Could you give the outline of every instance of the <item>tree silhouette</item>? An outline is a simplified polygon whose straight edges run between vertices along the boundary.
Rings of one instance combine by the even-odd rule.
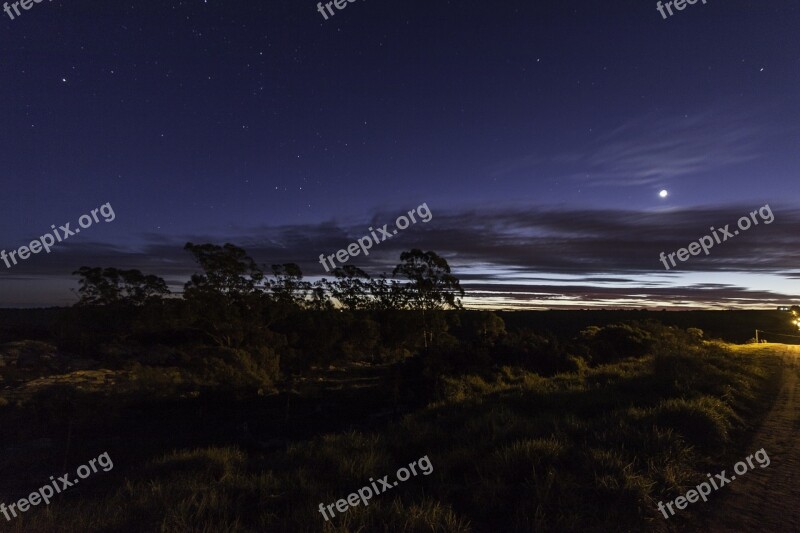
[[[292,307],[301,306],[307,303],[306,300],[307,294],[311,289],[311,284],[303,281],[303,275],[302,271],[298,265],[294,263],[286,263],[284,264],[272,265],[272,269],[275,279],[270,284],[272,295],[275,301],[284,306]]]
[[[267,328],[268,324],[263,318],[265,313],[264,276],[263,272],[242,248],[229,244],[222,246],[210,244],[197,245],[188,242],[184,248],[190,252],[203,270],[203,274],[194,274],[185,286],[184,298],[190,306],[198,328],[211,337],[218,346],[239,347],[246,344],[259,345],[268,333]]]
[[[368,305],[370,309],[382,311],[402,309],[406,307],[406,299],[402,287],[396,280],[387,278],[384,273],[380,277],[371,279],[369,285],[369,291],[372,297]]]
[[[308,307],[313,310],[320,311],[330,311],[334,309],[334,307],[329,296],[331,284],[324,277],[322,279],[314,283],[311,287],[309,295]]]
[[[264,279],[264,273],[247,254],[244,249],[231,244],[221,246],[210,244],[196,245],[190,242],[183,248],[193,254],[196,261],[203,270],[203,274],[192,275],[191,279],[185,286],[186,294],[199,292],[221,294],[233,296],[242,296],[258,292]]]
[[[337,268],[333,271],[336,281],[329,284],[332,296],[345,308],[349,310],[366,309],[369,304],[370,276],[362,270],[352,265],[345,265],[347,266]]]
[[[114,268],[95,268],[84,266],[72,274],[80,276],[78,292],[80,299],[77,305],[83,306],[96,305],[124,305],[141,306],[152,300],[160,298],[170,293],[164,280],[154,275],[144,275],[140,270],[122,270]]]
[[[401,263],[397,265],[393,272],[393,276],[401,275],[410,281],[404,288],[407,304],[413,309],[421,311],[423,320],[423,328],[424,344],[426,349],[433,337],[433,333],[428,326],[427,314],[429,311],[450,308],[458,309],[462,308],[461,299],[465,295],[458,279],[452,275],[448,262],[433,251],[423,252],[419,249],[413,249],[402,253],[400,257]]]

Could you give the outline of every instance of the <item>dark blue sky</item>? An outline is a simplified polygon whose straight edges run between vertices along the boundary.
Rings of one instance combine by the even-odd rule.
[[[465,283],[473,306],[771,306],[800,296],[800,97],[800,6],[790,0],[697,2],[664,21],[651,0],[593,3],[357,0],[325,21],[311,0],[273,1],[92,2],[55,0],[34,5],[13,20],[0,11],[0,177],[0,249],[14,250],[58,226],[110,201],[117,217],[8,269],[0,262],[0,307],[72,303],[70,272],[83,265],[140,268],[180,285],[194,268],[181,246],[187,241],[240,243],[261,263],[298,262],[309,278],[325,274],[316,260],[426,201],[434,216],[429,224],[412,226],[369,256],[351,261],[375,271],[392,266],[402,249],[418,247],[441,252]],[[657,258],[768,203],[776,218],[667,273]]]

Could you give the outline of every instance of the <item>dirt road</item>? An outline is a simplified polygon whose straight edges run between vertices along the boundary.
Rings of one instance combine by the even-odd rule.
[[[771,461],[769,467],[756,469],[740,477],[726,487],[716,508],[708,530],[713,533],[742,532],[800,532],[800,346],[768,344],[748,347],[741,350],[768,351],[784,356],[785,365],[780,391],[774,405],[754,438],[750,454],[764,447]]]

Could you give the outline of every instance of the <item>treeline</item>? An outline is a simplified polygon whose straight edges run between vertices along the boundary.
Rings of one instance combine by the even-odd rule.
[[[196,382],[210,385],[272,387],[282,378],[287,382],[317,366],[343,361],[402,362],[412,376],[426,378],[434,391],[441,376],[490,371],[504,365],[520,367],[544,375],[580,371],[583,367],[649,354],[657,339],[682,338],[681,344],[697,342],[703,335],[700,330],[681,331],[653,321],[585,328],[579,335],[557,336],[523,326],[507,331],[505,322],[495,313],[464,310],[461,301],[465,293],[445,260],[435,253],[414,249],[402,253],[390,276],[372,277],[353,265],[337,269],[332,280],[305,281],[301,270],[295,263],[272,265],[269,274],[238,246],[188,243],[185,248],[194,257],[199,269],[185,285],[183,295],[172,295],[163,279],[134,270],[83,267],[78,270],[80,301],[63,315],[57,329],[57,341],[63,350],[101,359],[106,364],[180,368],[190,373]]]
[[[406,309],[429,310],[446,308],[460,308],[464,293],[457,278],[453,276],[447,261],[431,251],[425,253],[416,248],[403,253],[390,278],[384,273],[375,279],[359,268],[352,265],[337,268],[332,272],[334,280],[322,279],[313,283],[304,281],[300,267],[294,263],[271,265],[271,277],[242,248],[229,244],[222,245],[186,243],[185,250],[191,253],[203,272],[193,275],[185,286],[184,298],[190,301],[212,296],[220,301],[238,299],[249,296],[255,296],[275,304],[313,310],[381,310]],[[79,306],[105,305],[128,306],[139,306],[168,297],[170,292],[165,281],[157,276],[144,274],[137,270],[121,270],[114,268],[81,267],[74,275],[80,276]]]
[[[399,361],[432,346],[437,336],[448,329],[442,314],[445,309],[461,309],[464,292],[445,259],[435,253],[414,249],[402,253],[391,274],[373,277],[351,264],[332,271],[333,278],[307,282],[299,266],[293,263],[259,266],[240,246],[188,243],[185,247],[199,266],[179,296],[170,292],[164,279],[138,271],[83,266],[73,274],[79,277],[78,303],[64,313],[57,325],[57,342],[63,350],[124,365],[130,358],[148,365],[198,368],[202,374],[246,374],[258,381],[270,382],[307,371],[309,367],[344,360]]]

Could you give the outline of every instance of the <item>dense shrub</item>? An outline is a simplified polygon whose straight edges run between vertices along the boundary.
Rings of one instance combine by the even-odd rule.
[[[653,411],[649,419],[653,425],[676,429],[689,443],[704,447],[708,452],[730,443],[730,431],[734,424],[741,425],[742,421],[730,407],[718,399],[710,396],[689,400],[681,398],[662,401]]]
[[[689,335],[698,340],[702,339],[704,337],[704,333],[702,329],[696,328],[688,328],[686,331]]]
[[[613,324],[602,328],[592,327],[582,332],[581,339],[587,347],[592,361],[599,364],[612,362],[629,357],[639,357],[645,355],[654,347],[654,338],[650,332],[637,325],[621,324]]]
[[[486,347],[467,343],[460,342],[457,338],[447,333],[441,333],[434,338],[434,344],[419,355],[424,364],[424,375],[429,378],[441,375],[456,375],[471,372],[478,372],[490,368],[492,363],[489,352]]]
[[[272,389],[278,377],[278,356],[270,349],[265,347],[252,351],[231,348],[199,346],[191,350],[189,371],[204,385],[226,389]]]
[[[557,373],[578,370],[579,364],[576,357],[571,354],[567,346],[563,344],[556,338],[549,334],[544,336],[535,334],[529,331],[505,335],[492,347],[492,359],[496,364],[518,366],[538,373],[542,375],[553,375]]]

